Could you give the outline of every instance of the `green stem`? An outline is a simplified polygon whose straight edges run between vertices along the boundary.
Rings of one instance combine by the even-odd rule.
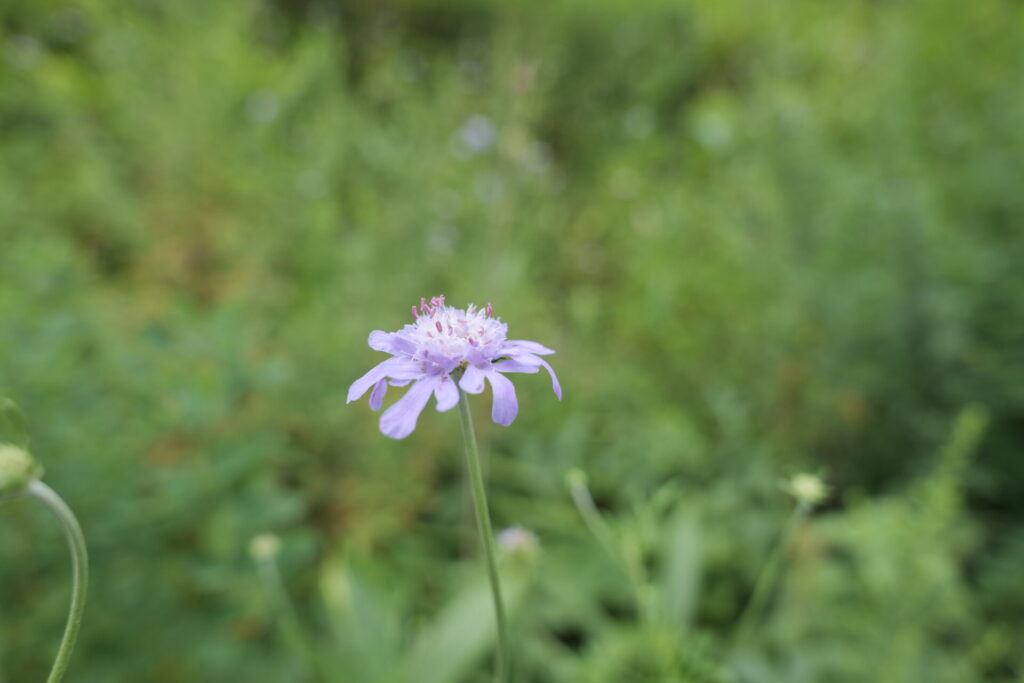
[[[286,643],[303,664],[310,679],[321,681],[331,680],[322,660],[310,642],[282,578],[274,556],[256,558],[258,572],[282,626]]]
[[[62,640],[47,683],[58,683],[63,677],[68,667],[83,616],[86,599],[88,579],[88,558],[85,540],[76,517],[60,496],[48,486],[38,479],[28,485],[26,492],[43,502],[58,518],[62,524],[67,537],[72,559],[73,581],[70,611]]]
[[[756,582],[752,595],[740,617],[734,638],[737,643],[745,639],[757,616],[763,609],[771,588],[775,583],[781,566],[783,557],[791,542],[794,535],[800,524],[810,511],[812,506],[803,502],[798,502],[788,519],[780,536],[779,540]]]
[[[509,650],[509,639],[498,573],[496,548],[491,525],[481,465],[472,420],[468,397],[465,392],[460,392],[460,418],[465,444],[466,460],[471,482],[475,512],[481,541],[486,556],[488,572],[493,597],[498,639],[495,679],[496,683],[504,683],[508,680]]]
[[[622,568],[631,585],[639,613],[648,621],[653,614],[654,605],[647,589],[648,583],[639,548],[635,546],[622,547],[598,508],[586,483],[585,473],[576,469],[569,477],[570,494],[576,507],[589,530],[603,548]]]
[[[575,470],[569,480],[570,495],[585,524],[607,553],[617,561],[623,561],[618,551],[614,535],[598,509],[585,482],[585,475],[580,470]]]

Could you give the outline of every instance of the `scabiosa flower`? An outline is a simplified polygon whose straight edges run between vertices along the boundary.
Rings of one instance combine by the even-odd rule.
[[[381,432],[397,440],[408,436],[414,429],[420,414],[433,394],[439,411],[448,411],[458,403],[460,390],[470,394],[480,394],[488,381],[493,391],[492,420],[506,426],[513,422],[518,412],[518,403],[512,382],[505,377],[505,373],[536,373],[543,367],[551,376],[554,393],[561,400],[561,388],[553,369],[541,356],[556,352],[534,341],[506,339],[507,325],[494,316],[491,304],[479,310],[473,305],[460,309],[445,305],[445,296],[438,296],[412,307],[414,322],[395,332],[372,331],[367,339],[370,347],[393,355],[354,382],[349,389],[347,403],[357,400],[372,388],[369,401],[372,410],[380,410],[388,386],[411,385],[406,394],[384,412],[380,421]]]

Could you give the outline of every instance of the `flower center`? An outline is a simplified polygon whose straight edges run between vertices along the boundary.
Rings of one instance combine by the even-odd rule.
[[[505,340],[507,326],[494,316],[490,303],[481,310],[470,304],[465,310],[444,305],[444,296],[437,296],[429,301],[422,299],[418,311],[415,306],[411,309],[416,322],[406,326],[403,332],[420,349],[416,356],[423,360],[437,360],[438,355],[450,361],[458,362],[490,358]]]

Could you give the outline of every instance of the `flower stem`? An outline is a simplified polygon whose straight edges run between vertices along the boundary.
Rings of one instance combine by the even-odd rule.
[[[272,602],[272,606],[280,620],[286,644],[296,655],[306,670],[308,680],[327,681],[330,677],[322,660],[315,649],[306,633],[279,571],[275,557],[258,557],[256,562],[261,581]]]
[[[88,558],[85,540],[75,515],[59,495],[43,482],[36,480],[28,485],[26,492],[43,502],[58,518],[62,524],[67,537],[72,559],[73,581],[70,610],[62,640],[47,683],[58,683],[63,677],[68,667],[84,612],[88,580]]]
[[[788,549],[795,533],[813,506],[805,502],[798,502],[788,519],[782,531],[778,542],[758,578],[751,596],[739,619],[734,636],[735,642],[740,642],[745,639],[767,600],[770,588],[774,585],[781,567],[784,554]]]
[[[479,455],[472,420],[468,397],[465,392],[460,392],[460,420],[464,437],[466,460],[471,482],[474,506],[481,541],[486,558],[489,578],[492,591],[497,629],[498,642],[495,679],[496,683],[505,683],[508,679],[509,653],[510,653],[506,619],[498,573],[496,552]]]
[[[570,472],[567,479],[572,499],[588,529],[611,558],[620,565],[629,581],[633,590],[638,611],[649,622],[654,614],[654,606],[639,547],[634,543],[624,545],[618,542],[614,533],[598,508],[587,484],[587,477],[582,470],[575,469]]]

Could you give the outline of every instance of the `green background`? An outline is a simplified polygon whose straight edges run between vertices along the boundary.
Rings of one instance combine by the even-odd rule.
[[[0,392],[20,404],[48,481],[82,517],[95,572],[88,611],[68,681],[305,681],[373,683],[488,681],[490,620],[464,487],[457,415],[427,410],[408,440],[386,440],[365,402],[345,406],[346,386],[383,357],[365,346],[368,331],[405,325],[412,303],[443,292],[454,305],[491,302],[514,336],[551,345],[566,399],[556,401],[544,376],[515,376],[522,410],[509,429],[489,423],[489,395],[474,400],[497,528],[523,524],[539,535],[539,550],[507,556],[520,682],[935,682],[1024,681],[1024,7],[1012,1],[540,1],[224,2],[5,0],[0,7]],[[0,507],[0,682],[43,681],[60,633],[68,596],[68,561],[59,529],[40,507],[21,500]],[[833,493],[793,534],[764,605],[741,638],[735,625],[794,505],[779,483],[800,470],[823,474]],[[608,553],[583,525],[565,480],[580,467],[613,536]],[[250,538],[268,531],[282,540],[277,568],[296,610],[290,620],[269,566],[249,557]]]

